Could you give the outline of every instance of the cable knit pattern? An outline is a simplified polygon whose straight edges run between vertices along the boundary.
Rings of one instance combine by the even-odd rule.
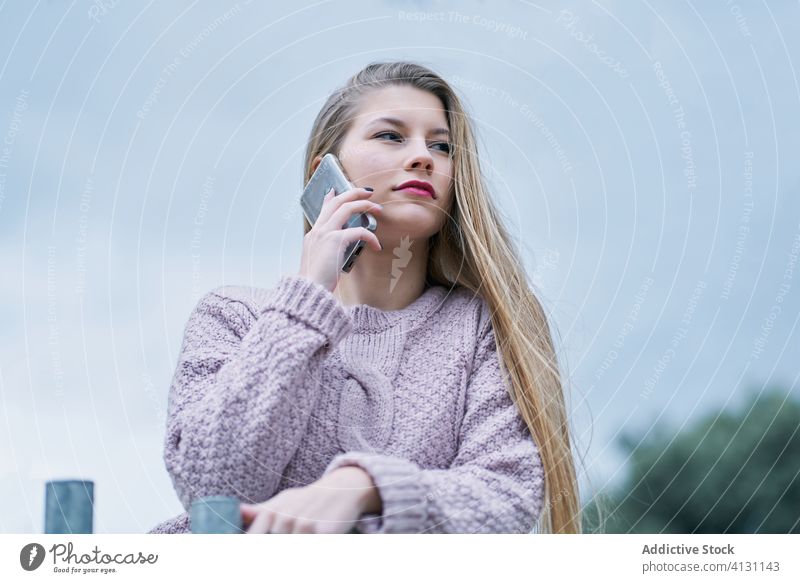
[[[231,286],[216,289],[199,300],[188,321],[170,392],[164,455],[165,464],[185,512],[154,527],[150,533],[190,533],[189,507],[197,497],[229,494],[249,503],[264,502],[286,488],[305,486],[339,467],[356,464],[370,474],[382,499],[382,514],[361,516],[356,528],[365,533],[528,533],[540,516],[544,500],[544,476],[538,450],[509,395],[485,301],[462,288],[428,287],[418,299],[399,311],[384,311],[368,305],[343,306],[329,290],[301,276],[289,275],[271,289]]]

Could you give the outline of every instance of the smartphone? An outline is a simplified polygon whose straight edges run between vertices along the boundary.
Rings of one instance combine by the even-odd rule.
[[[334,187],[334,196],[354,187],[347,178],[336,156],[329,152],[321,160],[318,166],[306,185],[302,194],[300,201],[305,217],[313,227],[321,211],[324,197],[330,189]],[[374,233],[377,227],[377,221],[374,216],[367,212],[363,212],[352,216],[342,228],[364,227]],[[344,259],[341,269],[344,273],[350,271],[357,257],[361,252],[366,244],[362,239],[349,244],[345,252]]]

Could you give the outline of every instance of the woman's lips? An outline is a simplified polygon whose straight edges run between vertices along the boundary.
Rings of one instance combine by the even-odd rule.
[[[409,186],[398,189],[399,190],[413,194],[430,198],[433,198],[429,191],[418,187]]]

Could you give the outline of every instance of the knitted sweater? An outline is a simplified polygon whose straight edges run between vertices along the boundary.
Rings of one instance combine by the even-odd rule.
[[[271,289],[236,286],[220,287],[202,297],[189,318],[169,396],[164,461],[185,511],[198,496],[231,495],[251,504],[266,501],[286,488],[306,486],[339,466],[361,466],[371,477],[382,499],[381,515],[363,514],[355,526],[361,533],[528,533],[540,516],[544,499],[544,476],[539,450],[509,395],[486,302],[462,287],[428,286],[422,295],[402,310],[386,311],[364,304],[345,307],[330,291],[303,276],[287,275]],[[183,533],[191,530],[187,511],[154,527],[149,533]]]

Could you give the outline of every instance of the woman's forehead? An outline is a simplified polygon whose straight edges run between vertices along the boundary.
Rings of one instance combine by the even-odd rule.
[[[447,127],[447,120],[441,100],[436,96],[429,92],[410,87],[389,87],[371,92],[364,96],[355,115],[357,123],[363,127],[378,122],[386,123],[393,119],[399,125],[415,125],[440,126]]]

